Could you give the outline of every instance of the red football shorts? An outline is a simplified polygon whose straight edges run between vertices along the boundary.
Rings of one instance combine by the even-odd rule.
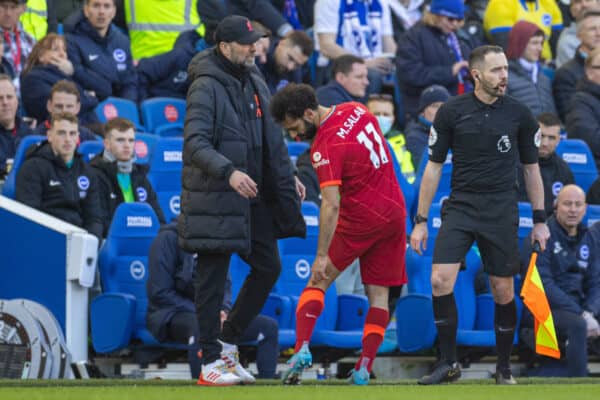
[[[368,236],[364,235],[358,236],[336,231],[332,239],[328,254],[334,266],[340,271],[345,270],[355,259],[359,258],[362,283],[383,286],[398,286],[407,283],[405,263],[406,240],[405,219],[403,218],[388,225]]]

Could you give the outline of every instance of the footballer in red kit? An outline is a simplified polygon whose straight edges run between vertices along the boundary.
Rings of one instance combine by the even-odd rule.
[[[360,259],[360,272],[370,304],[364,328],[361,355],[352,373],[352,383],[359,385],[367,384],[375,355],[382,341],[389,318],[388,305],[389,288],[407,283],[404,260],[406,245],[406,209],[403,195],[394,172],[390,151],[376,119],[363,104],[353,102],[345,103],[328,108],[318,105],[313,88],[303,84],[289,84],[271,98],[270,109],[272,117],[285,128],[291,137],[312,141],[311,158],[320,183],[322,200],[320,209],[318,246],[310,280],[299,298],[296,313],[296,339],[295,354],[288,362],[290,368],[282,375],[285,384],[298,383],[303,370],[312,364],[312,356],[308,347],[316,321],[323,309],[325,292],[341,272],[356,259]]]

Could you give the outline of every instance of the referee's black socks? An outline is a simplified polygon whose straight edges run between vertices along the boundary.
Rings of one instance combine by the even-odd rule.
[[[513,299],[508,303],[503,305],[495,303],[495,329],[497,353],[497,365],[499,369],[508,369],[510,366],[510,356],[512,349],[517,316],[515,300]]]
[[[441,359],[446,361],[450,364],[456,362],[456,345],[457,323],[457,311],[454,293],[441,296],[432,296],[434,320],[438,333],[440,353],[441,353]]]

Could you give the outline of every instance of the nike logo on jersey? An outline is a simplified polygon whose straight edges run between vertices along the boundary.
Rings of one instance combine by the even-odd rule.
[[[52,187],[61,185],[61,182],[59,181],[54,180],[50,180],[48,185]]]
[[[506,328],[499,326],[498,327],[498,331],[501,332],[513,332],[514,330],[514,328]]]
[[[315,319],[318,317],[314,315],[309,313],[306,313],[305,316],[308,318]]]
[[[89,57],[89,61],[93,61],[97,59],[100,56],[97,54],[90,54]]]

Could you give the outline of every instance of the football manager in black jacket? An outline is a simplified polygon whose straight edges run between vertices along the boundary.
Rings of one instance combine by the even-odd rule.
[[[187,252],[198,253],[195,303],[201,335],[199,341],[203,356],[202,367],[198,383],[204,385],[231,385],[249,380],[238,362],[236,345],[241,334],[260,311],[279,275],[281,268],[276,239],[289,236],[304,236],[306,228],[301,213],[301,202],[305,189],[296,177],[280,130],[273,122],[269,114],[269,90],[254,63],[257,42],[264,34],[253,27],[247,17],[229,16],[221,21],[215,32],[215,47],[207,49],[195,56],[188,69],[191,84],[188,94],[184,136],[181,211],[178,222],[179,243]],[[230,258],[235,251],[251,266],[251,270],[221,331],[219,315]]]

